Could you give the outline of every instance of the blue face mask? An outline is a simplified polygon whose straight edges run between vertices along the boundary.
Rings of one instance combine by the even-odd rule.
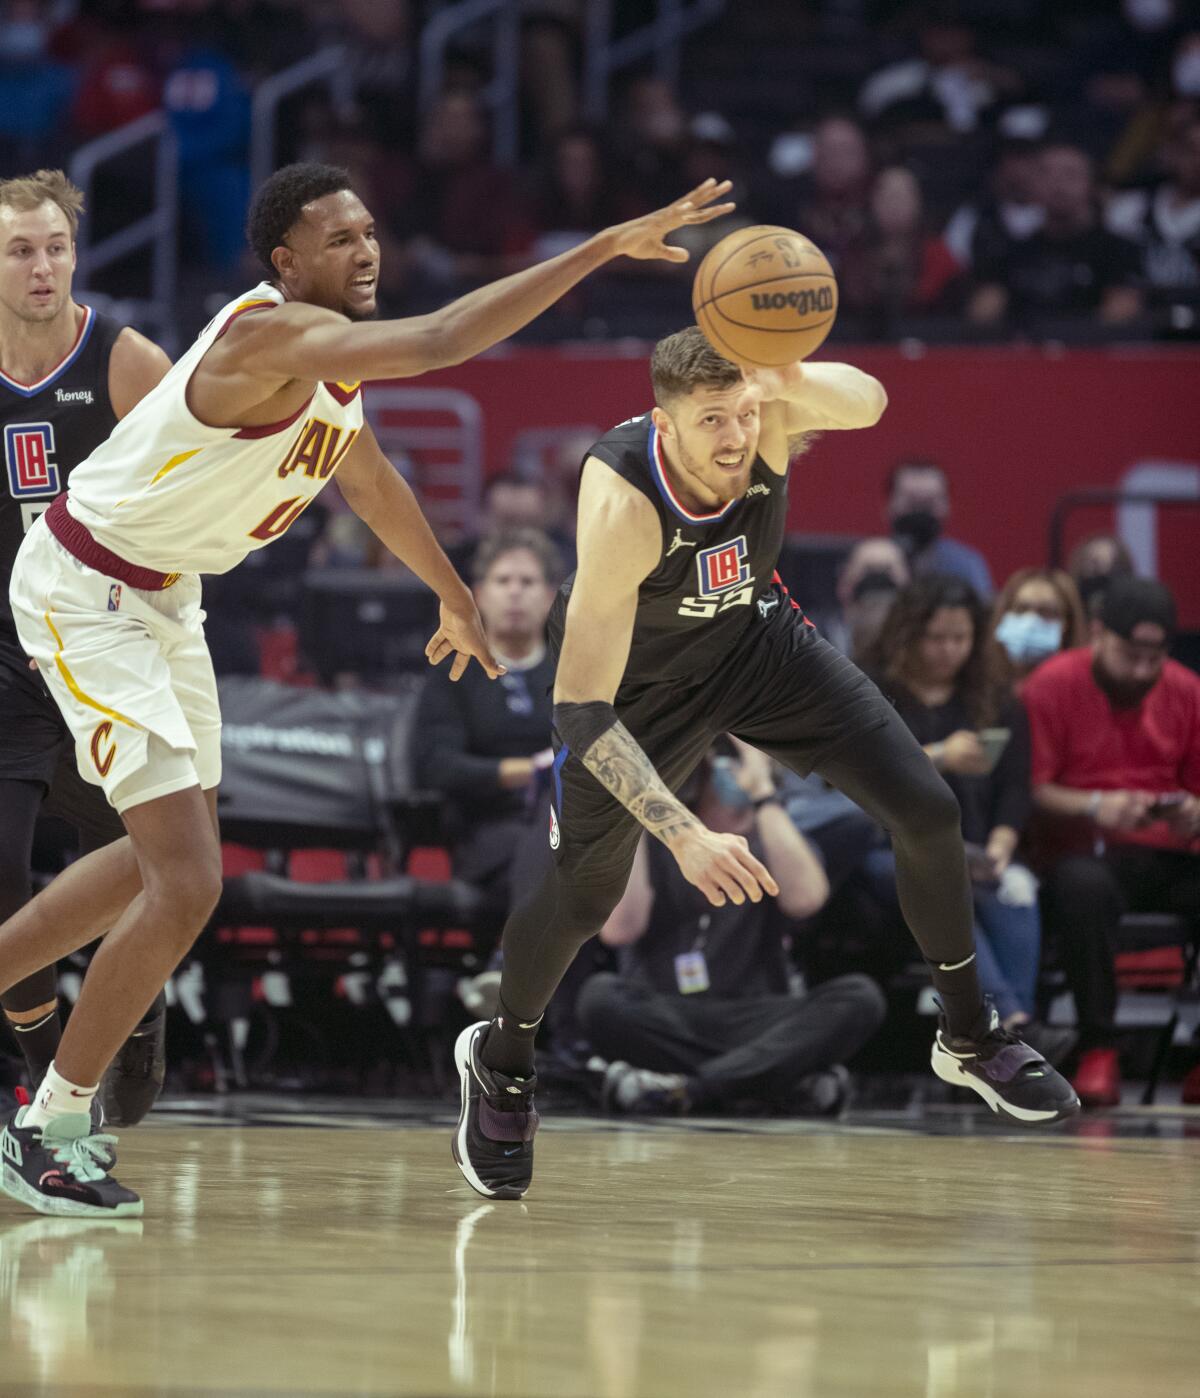
[[[750,799],[736,779],[733,761],[727,757],[718,757],[712,761],[710,777],[712,791],[718,801],[732,809],[742,809],[750,804]]]
[[[1061,647],[1063,632],[1062,621],[1045,619],[1034,612],[1017,613],[1009,612],[1004,614],[996,630],[996,638],[1004,647],[1012,661],[1017,664],[1036,664],[1056,653]]]

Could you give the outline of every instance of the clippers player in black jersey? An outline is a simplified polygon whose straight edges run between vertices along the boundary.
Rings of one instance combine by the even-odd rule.
[[[73,741],[57,707],[19,644],[8,597],[13,561],[26,530],[66,487],[72,468],[107,438],[115,425],[165,374],[171,363],[161,349],[135,331],[73,300],[74,240],[83,197],[60,171],[45,171],[0,182],[0,428],[3,434],[4,489],[0,490],[0,923],[31,898],[30,863],[38,814],[55,815],[76,828],[83,853],[126,837],[125,827],[100,788],[83,780],[77,771]],[[160,997],[112,1064],[98,1097],[113,1125],[132,1125],[144,1116],[158,1095],[164,1064],[165,1001]],[[43,1081],[60,1039],[56,968],[50,965],[0,996],[7,1020],[23,1052],[33,1088]]]
[[[816,633],[778,579],[775,566],[785,527],[790,456],[813,431],[872,426],[887,404],[881,384],[848,365],[822,363],[746,372],[720,357],[693,326],[657,344],[650,364],[656,408],[602,437],[584,463],[579,500],[577,573],[563,585],[549,622],[556,657],[554,789],[548,836],[554,864],[505,925],[499,1015],[463,1030],[455,1047],[463,1100],[453,1154],[469,1184],[489,1198],[520,1198],[531,1182],[535,1131],[533,1039],[549,999],[582,943],[599,930],[623,893],[642,828],[665,843],[685,875],[716,906],[777,893],[775,883],[741,837],[709,831],[674,795],[717,735],[728,731],[802,775],[815,769],[891,831],[904,913],[930,967],[943,1010],[931,1061],[940,1078],[976,1090],[993,1109],[1027,1124],[1060,1120],[1080,1105],[1068,1083],[1035,1052],[1005,1031],[981,995],[974,960],[971,902],[957,801],[875,684]]]

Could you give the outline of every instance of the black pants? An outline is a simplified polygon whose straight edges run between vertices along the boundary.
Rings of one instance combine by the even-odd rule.
[[[741,1099],[781,1102],[805,1075],[851,1058],[875,1033],[885,1016],[885,999],[875,982],[863,975],[847,975],[824,983],[805,996],[768,995],[739,999],[663,994],[613,974],[599,973],[586,981],[575,1010],[591,1045],[604,1057],[655,1071],[684,1074],[695,1081],[697,1105],[728,1106]]]
[[[753,617],[738,643],[713,672],[694,684],[666,680],[642,685],[623,684],[614,707],[669,789],[677,792],[719,733],[731,732],[803,776],[815,769],[891,833],[897,854],[897,881],[903,913],[928,960],[955,964],[973,956],[973,916],[956,800],[909,730],[874,684],[784,604],[768,618]],[[516,905],[503,932],[504,976],[500,996],[511,1014],[527,1021],[539,1017],[580,946],[599,930],[623,894],[642,829],[637,821],[556,737],[554,819],[548,826],[554,862]],[[560,640],[551,626],[552,646]]]
[[[1043,883],[1043,903],[1047,936],[1054,939],[1076,1006],[1082,1048],[1112,1046],[1117,995],[1115,968],[1119,920],[1125,912],[1177,913],[1193,921],[1200,919],[1200,855],[1131,846],[1109,849],[1104,856],[1083,855],[1066,858],[1053,867]]]

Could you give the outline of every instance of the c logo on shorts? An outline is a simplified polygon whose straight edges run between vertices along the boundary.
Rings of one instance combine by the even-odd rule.
[[[106,720],[100,723],[93,732],[90,744],[90,749],[93,762],[101,778],[106,777],[109,771],[116,752],[116,742],[111,742],[106,752],[101,756],[100,750],[101,744],[109,740],[112,732],[112,723]]]

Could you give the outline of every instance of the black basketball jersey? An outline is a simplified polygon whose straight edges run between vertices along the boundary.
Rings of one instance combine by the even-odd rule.
[[[12,566],[23,537],[33,522],[66,487],[71,470],[109,436],[117,422],[109,397],[108,373],[111,350],[124,326],[88,307],[76,342],[65,358],[39,382],[27,386],[0,370],[0,423],[3,433],[4,490],[0,490],[0,630],[15,639],[15,627],[8,597]]]
[[[768,614],[787,601],[771,587],[786,524],[787,481],[756,456],[745,495],[710,513],[693,513],[677,496],[667,475],[658,434],[649,413],[617,426],[597,442],[589,452],[642,492],[658,510],[662,533],[662,553],[658,565],[641,584],[629,658],[622,683],[704,679],[724,659],[755,613]],[[551,624],[562,626],[573,577],[563,584]]]

